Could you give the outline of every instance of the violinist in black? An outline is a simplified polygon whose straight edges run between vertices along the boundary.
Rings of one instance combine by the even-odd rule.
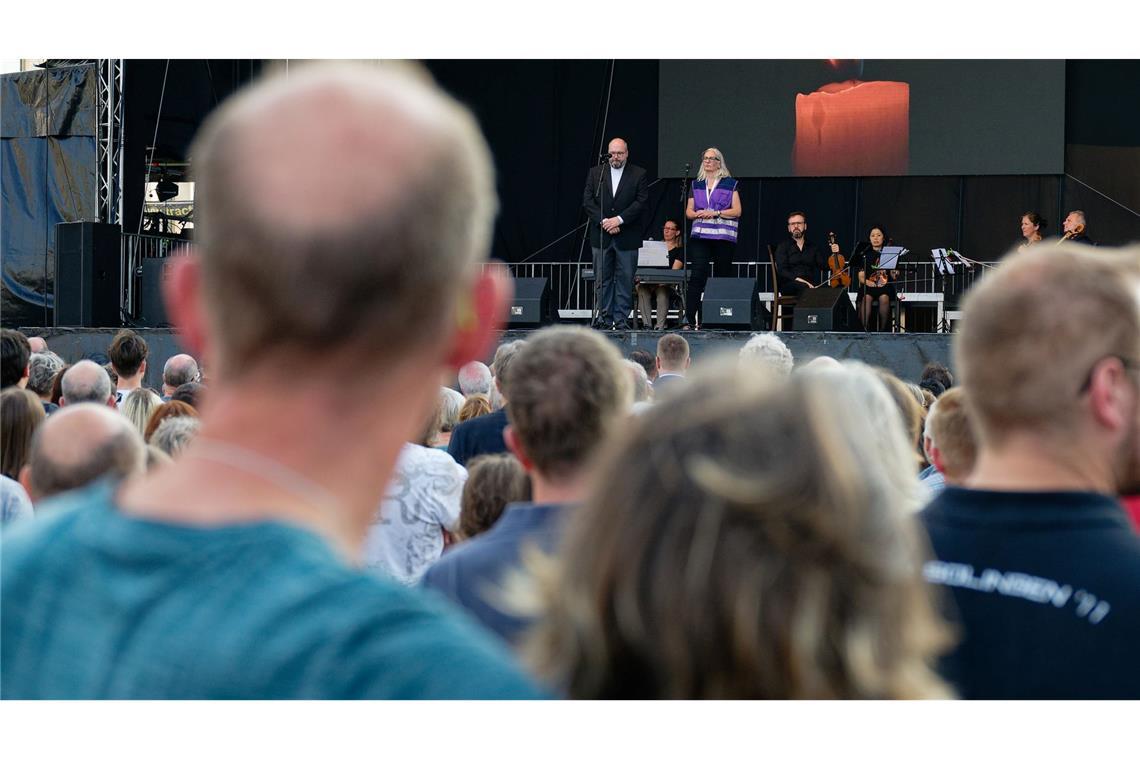
[[[898,268],[887,270],[879,269],[881,250],[889,239],[882,225],[874,225],[868,231],[867,240],[857,246],[851,258],[850,264],[852,271],[856,273],[858,280],[858,310],[860,318],[866,330],[871,331],[871,314],[874,303],[878,305],[878,324],[880,330],[890,329],[891,303],[899,298],[893,282],[900,276]]]

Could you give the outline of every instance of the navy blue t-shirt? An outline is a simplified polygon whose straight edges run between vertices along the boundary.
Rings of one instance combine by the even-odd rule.
[[[947,616],[959,625],[960,645],[942,662],[942,673],[965,698],[1140,698],[1140,543],[1119,503],[1103,494],[1082,492],[994,492],[948,487],[919,515],[929,534],[936,559],[924,566],[926,580],[948,591]]]

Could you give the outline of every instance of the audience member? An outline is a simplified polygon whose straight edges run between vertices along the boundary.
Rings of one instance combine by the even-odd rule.
[[[492,411],[490,402],[487,396],[480,394],[474,394],[467,398],[461,408],[459,418],[460,423],[488,414]]]
[[[478,361],[472,361],[460,368],[457,379],[462,393],[466,398],[474,394],[488,395],[492,387],[492,377],[490,368]]]
[[[939,397],[928,414],[925,423],[923,442],[926,457],[935,472],[921,479],[936,494],[944,485],[963,486],[973,467],[976,456],[976,447],[961,389],[951,389]]]
[[[949,693],[930,665],[948,641],[921,576],[922,540],[892,484],[885,460],[865,443],[880,425],[871,408],[894,409],[883,387],[863,367],[810,371],[785,378],[734,362],[713,368],[634,421],[599,473],[585,507],[571,517],[559,559],[545,579],[543,598],[547,611],[525,646],[538,671],[571,697],[600,699],[891,698],[943,697]],[[853,377],[878,403],[860,405],[849,387]],[[891,445],[905,456],[909,447],[896,424]]]
[[[630,378],[632,393],[632,401],[635,405],[648,403],[650,399],[651,389],[647,375],[644,369],[639,363],[627,359],[622,361],[627,370]]]
[[[472,116],[422,76],[404,74],[405,65],[312,64],[230,97],[207,118],[191,147],[196,184],[195,257],[173,257],[165,282],[168,312],[184,346],[198,356],[208,346],[214,372],[201,433],[175,463],[117,489],[95,488],[71,496],[54,516],[5,537],[2,576],[2,667],[5,698],[506,698],[538,695],[502,647],[471,624],[428,598],[354,568],[379,495],[389,480],[401,445],[416,433],[438,397],[436,378],[485,353],[506,307],[509,283],[499,270],[484,269],[496,203],[490,153]],[[432,224],[407,223],[429,198]],[[398,321],[416,329],[392,332]]]
[[[507,425],[507,413],[506,408],[510,400],[510,393],[507,372],[514,358],[524,344],[520,339],[501,345],[496,351],[492,366],[495,389],[502,402],[498,409],[489,413],[461,423],[454,429],[448,447],[448,452],[459,465],[465,465],[467,461],[479,455],[505,452],[507,448],[503,435],[503,431]]]
[[[119,411],[132,423],[139,432],[141,436],[145,436],[148,423],[154,411],[163,404],[162,399],[153,391],[147,388],[139,388],[130,392],[119,407]]]
[[[953,351],[978,452],[965,488],[947,487],[921,514],[938,560],[927,563],[926,579],[951,591],[962,643],[944,662],[944,673],[966,698],[1077,699],[1135,699],[1140,696],[1140,539],[1131,527],[1115,495],[1136,492],[1140,476],[1140,247],[1116,252],[1064,243],[1026,256],[1009,257],[970,290],[963,303],[964,317]]]
[[[749,362],[750,366],[767,368],[783,376],[791,374],[794,364],[793,355],[784,342],[775,333],[760,333],[752,336],[746,344],[739,350],[739,357],[742,362]]]
[[[154,432],[168,418],[184,416],[195,418],[199,417],[197,410],[186,402],[173,400],[162,404],[153,410],[143,432],[144,442],[151,443]]]
[[[59,405],[63,406],[87,402],[116,407],[117,403],[113,384],[107,373],[101,366],[90,360],[81,360],[65,370],[61,383],[61,393]]]
[[[117,405],[121,405],[129,393],[141,386],[145,376],[147,364],[148,348],[146,341],[133,330],[122,329],[116,335],[107,351],[113,371],[117,377],[115,396]]]
[[[530,502],[532,498],[531,483],[528,475],[516,457],[510,454],[476,456],[469,464],[467,480],[462,492],[459,526],[456,536],[457,540],[467,540],[487,531],[497,522],[507,504],[514,503]]]
[[[920,379],[920,385],[924,382],[930,380],[936,381],[942,385],[944,390],[948,390],[954,386],[953,376],[949,369],[940,363],[934,362],[930,362],[924,366]]]
[[[198,382],[188,382],[177,387],[170,399],[172,401],[180,401],[188,404],[196,409],[200,409],[206,390],[206,386]]]
[[[34,432],[45,419],[45,413],[42,405],[34,394],[14,384],[0,392],[0,424],[2,444],[0,448],[0,473],[12,479],[18,479],[20,471],[27,461]]]
[[[162,466],[172,463],[173,459],[164,451],[153,444],[146,444],[146,471],[149,473]]]
[[[565,514],[583,498],[591,464],[611,429],[625,419],[630,393],[618,350],[594,331],[575,327],[557,327],[540,330],[520,349],[504,375],[496,375],[498,381],[507,380],[510,425],[504,433],[509,447],[531,478],[533,501],[510,504],[490,531],[447,552],[424,576],[425,586],[441,591],[506,640],[514,642],[530,620],[499,597],[511,573],[520,571],[524,546],[533,546],[550,552],[555,546]]]
[[[365,539],[363,555],[365,567],[385,574],[406,585],[415,585],[430,565],[438,559],[458,528],[462,490],[468,473],[448,453],[426,446],[438,431],[438,408],[429,413],[428,427],[416,441],[405,443],[396,462],[394,471],[383,498],[376,509]]]
[[[103,405],[84,403],[67,407],[48,418],[34,436],[29,461],[20,475],[20,481],[36,506],[46,498],[85,486],[103,477],[123,479],[143,472],[145,467],[145,447],[138,433],[124,417]],[[11,612],[6,607],[5,617]]]
[[[48,346],[46,341],[44,338],[37,336],[27,337],[31,354],[40,353],[48,352]]]
[[[465,401],[464,395],[448,387],[442,387],[440,393],[438,424],[438,432],[434,440],[429,444],[433,447],[446,451],[453,431],[460,421],[460,412]]]
[[[0,389],[8,388],[14,386],[24,387],[27,383],[29,358],[32,352],[26,336],[19,331],[5,328],[0,331],[0,375]]]
[[[16,481],[0,474],[0,527],[25,520],[34,517],[34,509],[23,487]]]
[[[524,341],[520,339],[501,344],[496,350],[491,364],[492,381],[490,391],[488,395],[493,411],[501,410],[506,402],[494,381],[495,377],[503,372],[513,356],[522,346]]]
[[[905,433],[910,441],[914,454],[912,461],[912,472],[917,473],[921,468],[921,452],[924,416],[923,399],[920,389],[902,381],[885,368],[878,367],[873,370],[889,392],[898,409]]]
[[[654,389],[659,394],[666,385],[683,383],[684,377],[690,366],[690,349],[687,340],[679,334],[670,333],[662,336],[658,341],[655,364],[658,372],[657,377],[654,381]]]
[[[45,413],[50,414],[58,409],[58,405],[51,402],[54,377],[63,368],[64,363],[61,357],[49,351],[32,354],[29,361],[29,370],[27,388],[38,396],[43,406]]]
[[[53,378],[52,383],[50,402],[58,407],[62,405],[62,379],[66,371],[70,369],[72,365],[65,363],[56,373]]]
[[[199,418],[188,416],[175,416],[164,419],[156,428],[150,438],[149,444],[154,445],[173,459],[177,459],[199,431],[200,423]]]
[[[200,373],[198,363],[192,356],[183,353],[174,355],[168,359],[164,365],[163,374],[162,401],[169,401],[178,388],[186,384],[200,382]]]
[[[638,349],[631,352],[627,358],[638,363],[645,369],[648,379],[651,384],[657,379],[657,368],[655,356],[651,353],[643,349]]]

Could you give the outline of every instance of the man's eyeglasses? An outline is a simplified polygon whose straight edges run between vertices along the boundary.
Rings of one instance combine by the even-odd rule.
[[[1094,372],[1099,364],[1106,359],[1113,358],[1119,360],[1126,371],[1131,371],[1140,368],[1140,362],[1117,355],[1113,354],[1109,354],[1094,361],[1083,382],[1078,392],[1078,396],[1082,396],[1090,390]]]

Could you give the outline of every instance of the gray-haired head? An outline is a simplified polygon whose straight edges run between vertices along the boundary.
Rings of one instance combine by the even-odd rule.
[[[200,422],[198,418],[185,416],[167,418],[157,427],[150,440],[150,444],[155,446],[172,458],[176,458],[195,436],[200,428]]]
[[[440,393],[440,405],[439,418],[440,432],[446,433],[452,431],[459,421],[459,415],[465,400],[464,395],[451,388],[443,387]]]
[[[32,354],[29,361],[29,378],[26,388],[42,397],[50,396],[55,375],[64,365],[63,359],[50,350]]]
[[[169,358],[166,362],[163,369],[163,382],[172,392],[180,386],[186,383],[199,381],[199,369],[197,361],[191,356],[187,354],[178,354]]]
[[[121,479],[143,472],[146,459],[145,445],[140,434],[125,417],[105,406],[93,403],[82,403],[69,406],[50,416],[37,430],[33,440],[26,485],[33,500],[39,500],[55,494],[81,487],[105,476]],[[94,365],[105,376],[102,369]]]
[[[644,367],[638,362],[628,359],[624,359],[623,363],[628,371],[631,379],[634,403],[648,401],[650,396],[650,387],[647,373]]]
[[[61,405],[67,405],[88,402],[107,404],[112,396],[113,386],[109,375],[103,367],[90,360],[81,360],[66,371],[61,382]]]
[[[772,333],[760,333],[753,336],[739,351],[739,359],[751,366],[771,370],[785,376],[791,374],[794,364],[794,358],[789,348],[780,338]]]
[[[490,393],[492,382],[491,370],[485,363],[474,361],[462,366],[458,373],[458,382],[464,397],[477,393],[486,395]]]
[[[503,404],[509,402],[509,368],[515,356],[526,343],[521,339],[504,343],[497,348],[492,363],[491,369],[499,395]]]

